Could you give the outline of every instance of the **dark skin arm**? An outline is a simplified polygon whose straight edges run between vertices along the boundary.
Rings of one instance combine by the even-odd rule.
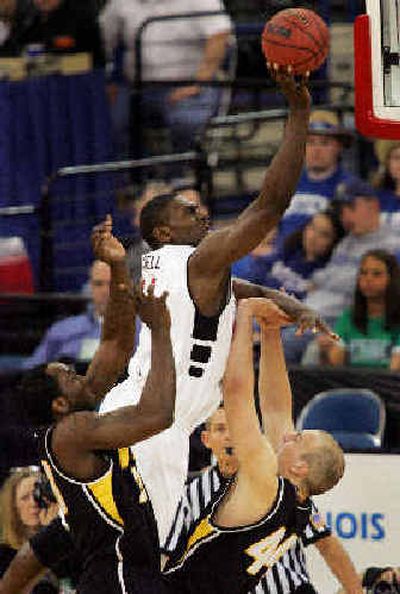
[[[58,518],[50,524],[38,532],[26,543],[20,548],[5,572],[0,581],[0,594],[21,594],[30,593],[34,585],[48,569],[53,569],[62,562],[69,558],[75,559],[76,552],[69,532],[64,527]],[[41,555],[45,555],[43,559]]]
[[[100,345],[87,371],[84,382],[86,391],[96,405],[113,386],[128,364],[134,345],[136,307],[125,262],[125,250],[118,240],[112,235],[112,221],[109,215],[103,223],[94,228],[92,235],[92,245],[95,258],[106,262],[111,267],[111,277],[110,294],[105,314]]]
[[[271,229],[276,226],[288,206],[297,186],[303,165],[310,109],[310,97],[304,81],[298,84],[288,73],[277,72],[276,78],[288,101],[290,109],[283,140],[278,151],[267,170],[259,196],[240,216],[235,223],[223,229],[209,234],[199,245],[189,261],[189,281],[192,294],[201,311],[206,315],[214,315],[218,311],[231,264],[246,255],[257,246]]]
[[[0,594],[28,594],[36,581],[40,578],[45,569],[35,555],[28,541],[21,547],[4,574],[0,582]]]
[[[69,415],[55,427],[52,437],[52,447],[59,464],[63,470],[77,479],[86,481],[98,476],[105,471],[105,461],[95,453],[100,450],[106,450],[129,446],[146,439],[169,427],[173,421],[176,387],[175,367],[170,336],[170,317],[165,303],[166,294],[159,298],[154,297],[154,291],[152,287],[148,294],[138,299],[138,311],[141,318],[151,329],[152,350],[151,355],[151,368],[139,403],[102,415],[90,412],[81,412]]]
[[[326,334],[334,340],[338,338],[316,311],[312,310],[297,299],[284,292],[257,285],[238,279],[233,279],[233,288],[235,295],[238,300],[254,297],[264,297],[274,302],[284,312],[288,315],[293,322],[298,325],[298,334],[303,333],[306,329],[310,329],[314,332],[322,332]]]

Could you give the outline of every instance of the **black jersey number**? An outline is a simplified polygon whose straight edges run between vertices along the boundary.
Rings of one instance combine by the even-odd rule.
[[[212,345],[205,345],[201,342],[216,342],[220,316],[219,314],[212,317],[204,317],[196,307],[194,324],[192,336],[193,340],[193,344],[190,356],[191,365],[190,366],[188,372],[191,377],[200,378],[204,373],[204,365],[207,364],[210,359],[212,351]]]

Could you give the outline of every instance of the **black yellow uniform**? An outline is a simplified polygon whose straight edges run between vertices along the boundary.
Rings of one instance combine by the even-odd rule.
[[[245,594],[255,586],[263,574],[278,561],[290,548],[294,546],[308,523],[311,511],[311,501],[300,504],[297,500],[296,489],[289,481],[280,477],[276,499],[266,516],[253,525],[231,528],[223,528],[216,525],[213,519],[217,507],[230,488],[231,482],[221,485],[220,493],[204,511],[192,527],[187,539],[174,552],[165,569],[165,575],[169,581],[171,591],[175,594]]]
[[[105,453],[98,453],[109,462],[108,470],[99,478],[91,482],[84,483],[67,476],[58,466],[51,449],[51,438],[52,428],[39,434],[39,449],[43,468],[47,476],[59,505],[62,522],[71,535],[71,540],[82,561],[82,567],[77,590],[78,594],[158,594],[162,592],[158,536],[157,527],[152,508],[145,487],[137,470],[134,457],[129,447]]]

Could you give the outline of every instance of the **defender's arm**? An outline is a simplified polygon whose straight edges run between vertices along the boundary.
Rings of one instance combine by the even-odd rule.
[[[235,452],[239,461],[240,476],[245,476],[251,483],[264,492],[267,499],[269,494],[274,497],[277,487],[277,462],[276,457],[270,445],[263,435],[259,423],[255,405],[254,392],[253,348],[252,331],[253,315],[250,300],[239,303],[234,336],[223,382],[224,405],[229,429],[232,441],[235,445]]]
[[[110,294],[105,313],[101,341],[92,361],[88,368],[85,378],[85,389],[97,404],[114,384],[126,367],[133,350],[135,331],[135,322],[136,308],[134,299],[125,261],[125,250],[118,240],[112,236],[112,218],[108,215],[106,220],[94,229],[92,236],[92,244],[95,257],[109,264],[111,271],[111,277]]]
[[[170,316],[165,302],[166,292],[159,298],[154,297],[154,288],[150,288],[147,296],[142,296],[143,302],[138,307],[142,320],[151,327],[151,368],[139,403],[135,406],[130,406],[102,415],[89,412],[78,413],[71,415],[57,425],[53,433],[53,445],[54,451],[62,467],[67,467],[85,453],[128,446],[145,439],[169,427],[172,423],[174,412],[176,388],[175,366],[170,335]]]
[[[292,414],[292,393],[289,381],[282,345],[279,326],[274,327],[267,322],[261,324],[261,352],[259,370],[259,396],[263,427],[276,452],[279,448],[285,434],[295,431]]]

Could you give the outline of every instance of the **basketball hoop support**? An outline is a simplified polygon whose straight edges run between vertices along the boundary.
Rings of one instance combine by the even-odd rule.
[[[355,121],[358,131],[365,136],[387,139],[400,140],[400,121],[381,118],[376,116],[374,111],[373,90],[372,65],[371,35],[370,30],[370,17],[367,15],[361,15],[356,18],[354,25],[355,74]]]

